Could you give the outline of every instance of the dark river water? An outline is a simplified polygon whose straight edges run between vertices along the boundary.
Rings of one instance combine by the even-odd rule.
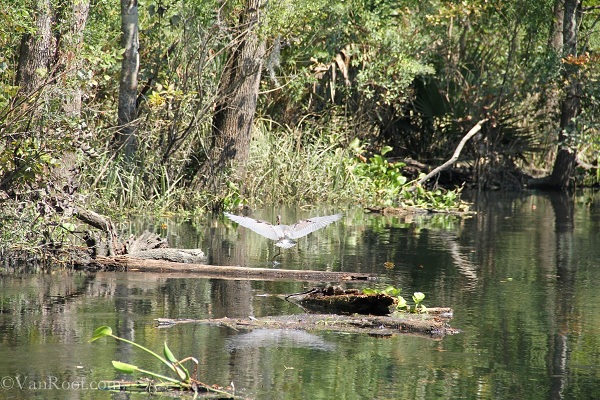
[[[221,217],[188,221],[166,220],[135,222],[120,227],[125,232],[139,233],[146,228],[168,238],[171,247],[203,249],[210,264],[378,273],[378,282],[347,284],[354,287],[398,286],[407,299],[417,290],[426,294],[424,305],[452,307],[456,313],[450,325],[463,332],[441,339],[404,335],[380,338],[365,335],[278,330],[239,331],[194,323],[158,329],[155,318],[213,318],[300,314],[299,308],[273,295],[299,292],[318,284],[302,282],[208,279],[185,275],[142,273],[69,273],[56,264],[51,273],[33,274],[3,270],[0,276],[0,399],[65,399],[148,398],[147,394],[115,393],[97,390],[102,381],[122,378],[111,366],[112,359],[134,364],[144,369],[165,372],[152,358],[108,337],[88,344],[94,328],[108,324],[117,335],[132,339],[160,353],[165,340],[178,358],[192,356],[199,360],[199,380],[227,387],[233,381],[238,395],[255,399],[600,399],[600,194],[587,192],[564,196],[528,193],[512,194],[491,193],[466,195],[477,214],[469,218],[440,215],[380,216],[357,208],[271,209],[254,211],[254,217],[273,221],[280,212],[285,221],[343,211],[344,219],[299,241],[299,245],[278,255],[272,242]]]

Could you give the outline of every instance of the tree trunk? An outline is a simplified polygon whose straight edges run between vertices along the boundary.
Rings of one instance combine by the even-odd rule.
[[[138,5],[137,0],[121,0],[122,36],[121,46],[125,49],[122,61],[118,103],[118,122],[119,128],[115,136],[115,142],[119,151],[122,151],[126,159],[131,159],[137,150],[137,140],[136,135],[135,122],[137,115],[136,104],[138,81],[139,59],[138,16]]]
[[[553,19],[551,23],[550,30],[549,41],[548,43],[550,48],[560,53],[562,52],[563,44],[563,28],[565,0],[555,0],[553,11]]]
[[[216,106],[213,121],[212,143],[208,153],[207,158],[200,170],[200,179],[204,188],[210,188],[219,193],[223,178],[229,167],[233,167],[234,172],[241,172],[248,157],[252,126],[256,109],[261,73],[266,51],[266,45],[264,40],[258,37],[256,31],[260,23],[262,0],[247,0],[245,12],[240,18],[240,22],[237,28],[242,38],[238,45],[234,47],[226,64],[220,84],[220,98]]]
[[[77,78],[77,71],[81,63],[81,58],[78,56],[81,50],[84,38],[83,34],[88,18],[90,6],[90,0],[70,0],[62,9],[56,20],[60,21],[61,33],[58,42],[58,49],[56,60],[57,70],[62,73],[61,81],[65,91],[65,96],[64,110],[68,117],[77,117],[81,114],[82,91]]]
[[[581,110],[580,100],[581,94],[581,87],[578,76],[578,71],[579,67],[575,64],[565,63],[564,79],[568,86],[566,90],[566,95],[561,105],[561,114],[560,125],[561,131],[559,135],[559,147],[552,173],[549,180],[550,186],[557,189],[565,189],[569,186],[576,164],[576,151],[573,147],[569,145],[569,137],[576,129],[574,119],[580,114]],[[581,18],[581,0],[564,0],[563,39],[563,55],[577,57],[577,39],[579,22]]]
[[[23,94],[26,96],[31,94],[40,88],[46,80],[49,73],[49,66],[50,56],[53,52],[54,46],[54,42],[52,34],[52,12],[50,0],[37,0],[35,3],[35,24],[36,32],[33,34],[27,34],[22,37],[17,75],[17,82]]]

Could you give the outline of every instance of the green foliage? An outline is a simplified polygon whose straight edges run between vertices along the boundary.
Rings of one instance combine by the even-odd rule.
[[[362,293],[366,295],[376,295],[381,294],[395,297],[395,308],[397,312],[422,313],[428,312],[426,308],[423,304],[421,304],[425,297],[425,295],[421,292],[415,292],[412,296],[413,306],[410,306],[407,302],[401,295],[401,289],[390,285],[383,289],[369,288],[362,289]]]
[[[427,311],[426,307],[421,303],[425,296],[422,292],[416,292],[412,295],[412,299],[414,304],[412,308],[402,296],[398,296],[396,307],[396,311],[402,311],[412,313],[426,313]]]
[[[582,91],[581,100],[581,113],[572,120],[569,129],[564,132],[566,140],[563,144],[569,147],[576,153],[581,169],[579,174],[576,178],[578,182],[589,185],[594,185],[600,183],[600,81],[600,55],[585,53],[578,57],[568,57],[563,60],[573,68],[577,68],[577,77]]]
[[[438,188],[433,190],[428,190],[420,185],[417,185],[409,189],[402,191],[400,198],[401,205],[410,207],[414,207],[424,209],[443,211],[448,211],[467,212],[469,209],[469,205],[460,200],[460,195],[462,188],[451,190]]]
[[[230,181],[227,184],[228,191],[222,201],[222,208],[226,210],[229,209],[236,209],[244,204],[244,200],[241,196],[239,187],[234,183]]]
[[[91,205],[93,202],[99,211],[114,215],[116,210],[124,211],[131,209],[140,212],[153,213],[162,215],[178,211],[182,212],[186,208],[191,206],[191,197],[187,193],[182,183],[182,176],[172,177],[167,166],[156,163],[153,154],[143,152],[148,155],[148,159],[140,159],[135,167],[121,159],[113,160],[107,154],[97,159],[95,163],[84,168],[85,180],[87,184],[84,190],[94,194],[88,201]]]
[[[367,186],[370,201],[380,204],[390,206],[396,203],[398,196],[408,179],[402,174],[402,169],[406,164],[399,162],[391,163],[383,156],[393,150],[390,146],[384,146],[381,150],[381,154],[375,154],[367,160],[362,154],[365,152],[365,144],[360,142],[358,139],[354,139],[349,145],[356,156],[357,163],[353,166],[352,172],[357,178],[365,181]]]
[[[13,86],[16,73],[15,65],[18,60],[20,42],[22,35],[35,33],[35,27],[31,8],[27,1],[21,0],[7,1],[0,1],[0,49],[3,49],[0,53],[0,110],[6,106],[9,92],[14,95],[15,86]]]
[[[43,179],[43,177],[56,162],[51,153],[51,150],[46,148],[38,138],[28,138],[20,141],[13,141],[8,144],[0,154],[0,171],[6,171],[12,174],[11,179],[12,185],[18,185],[33,184],[36,180]]]
[[[439,72],[432,80],[440,96],[447,99],[445,115],[431,115],[422,106],[428,100],[416,98],[414,123],[427,133],[424,140],[411,140],[412,135],[397,137],[407,148],[420,150],[412,156],[422,160],[424,153],[431,157],[448,157],[447,150],[453,147],[474,122],[485,117],[491,119],[482,131],[483,142],[468,144],[462,156],[477,161],[478,183],[484,188],[493,186],[497,180],[493,179],[498,170],[513,168],[525,159],[530,159],[547,144],[548,136],[556,128],[557,96],[560,89],[560,72],[562,68],[560,57],[548,46],[548,21],[552,20],[553,1],[531,1],[522,2],[481,2],[443,3],[427,12],[423,18],[438,32],[440,45],[435,52],[434,64]],[[498,36],[499,31],[507,33]],[[419,142],[427,145],[419,147]]]
[[[374,288],[366,288],[362,290],[362,293],[366,295],[370,295],[383,294],[395,297],[399,296],[401,292],[401,288],[397,288],[391,285],[382,290]]]
[[[305,13],[295,15],[292,21],[298,21],[292,25],[302,29],[279,30],[283,41],[295,43],[285,47],[274,46],[275,54],[280,61],[278,71],[283,78],[271,79],[271,83],[287,86],[284,92],[277,91],[262,99],[271,118],[294,124],[299,120],[292,117],[307,113],[352,113],[357,117],[357,121],[375,125],[381,121],[377,116],[385,113],[388,107],[400,107],[410,95],[410,85],[416,76],[431,74],[435,72],[418,50],[419,43],[425,43],[426,39],[417,26],[413,26],[409,17],[404,18],[405,4],[385,1],[374,4],[369,1],[336,2],[332,1],[306,2],[307,6],[301,0],[296,7]],[[289,103],[289,107],[281,108],[282,100]]]
[[[262,120],[261,129],[256,132],[253,139],[246,174],[231,181],[228,193],[223,201],[239,206],[243,202],[252,205],[296,202],[318,203],[347,202],[367,204],[371,206],[399,206],[399,199],[405,199],[400,204],[440,210],[465,210],[467,206],[460,203],[460,190],[445,190],[439,189],[433,192],[421,188],[414,194],[404,193],[408,190],[407,179],[402,172],[404,164],[400,162],[391,163],[384,156],[391,151],[391,147],[385,145],[379,154],[374,154],[367,160],[363,155],[366,145],[357,139],[352,140],[346,148],[342,147],[345,138],[333,128],[327,133],[311,132],[307,129],[284,127],[282,132],[272,121]]]

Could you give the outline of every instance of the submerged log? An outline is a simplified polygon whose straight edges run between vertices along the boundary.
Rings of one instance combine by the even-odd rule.
[[[221,266],[198,264],[190,264],[148,259],[142,259],[128,256],[108,257],[97,256],[92,262],[97,269],[108,270],[121,270],[145,272],[192,273],[197,277],[229,279],[268,280],[289,280],[318,282],[360,280],[375,280],[377,275],[364,273],[302,270],[292,270],[261,268],[252,268],[236,266]]]
[[[446,335],[460,333],[459,329],[450,328],[446,319],[436,315],[422,314],[405,314],[390,316],[340,315],[322,314],[298,314],[292,315],[242,319],[223,318],[217,319],[174,319],[162,318],[156,319],[159,326],[164,328],[183,323],[197,323],[214,325],[242,331],[250,331],[254,329],[298,329],[312,331],[329,331],[353,333],[362,333],[377,336],[391,336],[397,334],[416,334],[436,338],[440,338]]]

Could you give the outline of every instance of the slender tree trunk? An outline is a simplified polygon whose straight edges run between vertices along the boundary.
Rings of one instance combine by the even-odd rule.
[[[567,82],[566,95],[561,105],[561,113],[560,124],[561,132],[559,135],[559,147],[552,173],[549,180],[550,186],[559,189],[565,189],[569,186],[576,164],[576,151],[573,147],[569,145],[569,136],[576,129],[574,119],[581,113],[581,103],[580,105],[581,89],[578,74],[579,67],[575,64],[565,63],[564,81]],[[581,18],[581,0],[564,0],[563,39],[563,55],[577,57],[577,39],[579,23]]]
[[[118,104],[118,121],[119,129],[116,134],[115,139],[118,149],[124,153],[126,159],[131,159],[137,150],[137,143],[135,121],[137,116],[136,103],[138,83],[139,59],[138,14],[138,5],[137,0],[121,0],[122,36],[122,40],[121,44],[124,49],[121,71]]]
[[[200,175],[203,188],[212,188],[218,194],[225,173],[231,168],[236,172],[241,172],[248,157],[252,126],[256,109],[261,73],[266,52],[266,45],[264,40],[258,37],[256,31],[260,23],[262,0],[247,0],[245,12],[241,17],[238,28],[242,38],[238,45],[234,47],[225,68],[220,85],[220,98],[216,105],[213,121],[213,141],[208,153],[207,159],[201,168]]]
[[[550,48],[560,53],[562,52],[563,46],[563,28],[565,0],[555,0],[553,11],[553,19],[550,28],[550,32],[549,39],[548,43]]]
[[[65,93],[65,98],[64,109],[67,115],[73,117],[77,117],[81,114],[82,98],[82,91],[77,78],[77,71],[81,63],[81,59],[79,55],[81,49],[84,41],[84,31],[88,18],[90,6],[90,0],[71,0],[65,3],[56,19],[60,21],[61,32],[58,42],[58,48],[56,59],[57,69],[61,74],[61,80]]]
[[[20,87],[23,94],[27,96],[41,87],[46,80],[49,73],[49,68],[50,56],[53,52],[54,46],[54,40],[52,34],[52,12],[50,0],[36,0],[34,12],[36,32],[32,34],[27,34],[22,37],[17,75],[17,82]]]

